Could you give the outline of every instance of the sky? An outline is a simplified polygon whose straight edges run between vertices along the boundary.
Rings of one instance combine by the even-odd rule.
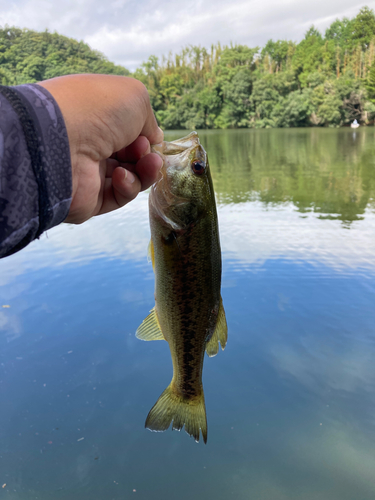
[[[353,17],[357,14],[360,8],[366,5],[375,10],[375,0],[365,2],[358,0],[316,0],[312,3],[304,0],[224,0],[195,0],[187,1],[157,0],[63,0],[59,1],[43,0],[0,0],[0,26],[9,25],[41,31],[47,29],[88,43],[91,47],[104,53],[109,60],[122,65],[133,71],[148,59],[149,55],[167,56],[169,52],[176,53],[187,45],[200,45],[208,48],[219,41],[223,46],[230,43],[261,47],[270,39],[286,39],[299,42],[313,23],[322,33],[336,18]]]

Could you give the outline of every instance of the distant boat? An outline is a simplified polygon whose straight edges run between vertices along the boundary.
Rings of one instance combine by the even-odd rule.
[[[351,123],[351,128],[358,128],[360,126],[356,119]]]

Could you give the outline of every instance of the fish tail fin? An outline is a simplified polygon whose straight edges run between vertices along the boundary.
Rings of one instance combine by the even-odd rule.
[[[203,387],[200,395],[192,399],[185,398],[172,389],[172,382],[161,395],[156,403],[150,411],[145,422],[145,427],[153,431],[165,431],[170,425],[173,419],[172,430],[181,430],[185,425],[185,430],[189,435],[194,437],[195,441],[199,443],[200,431],[201,430],[204,442],[207,443],[207,423]]]

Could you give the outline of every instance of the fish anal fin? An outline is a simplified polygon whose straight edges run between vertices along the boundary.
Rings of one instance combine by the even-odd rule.
[[[150,312],[150,314],[146,317],[142,323],[138,328],[136,332],[136,337],[141,340],[147,341],[156,340],[165,340],[157,317],[155,306]]]
[[[204,443],[207,443],[207,423],[203,388],[201,392],[201,396],[191,400],[184,398],[175,392],[171,383],[161,395],[156,403],[150,411],[145,422],[145,427],[153,431],[157,431],[161,432],[167,430],[173,420],[172,430],[181,430],[184,426],[186,432],[195,439],[199,443],[200,433],[201,430]]]
[[[227,342],[227,324],[222,300],[220,297],[220,305],[216,325],[215,330],[211,338],[206,345],[206,352],[210,358],[218,354],[219,348],[219,341],[221,346],[222,350],[224,350]]]

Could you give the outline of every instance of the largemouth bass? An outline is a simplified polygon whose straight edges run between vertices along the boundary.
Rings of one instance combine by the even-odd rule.
[[[169,344],[173,365],[173,379],[148,414],[145,426],[154,431],[164,431],[173,423],[173,429],[180,430],[185,426],[186,432],[198,442],[201,430],[205,444],[207,440],[207,423],[202,378],[202,373],[205,350],[209,356],[215,356],[219,349],[219,341],[223,350],[227,341],[227,325],[220,292],[221,282],[221,255],[215,198],[207,155],[200,143],[197,132],[193,132],[185,138],[153,146],[153,151],[161,155],[163,164],[158,181],[152,186],[149,198],[149,207],[151,238],[149,250],[155,274],[155,306],[137,330],[136,336],[143,340],[166,340]]]

